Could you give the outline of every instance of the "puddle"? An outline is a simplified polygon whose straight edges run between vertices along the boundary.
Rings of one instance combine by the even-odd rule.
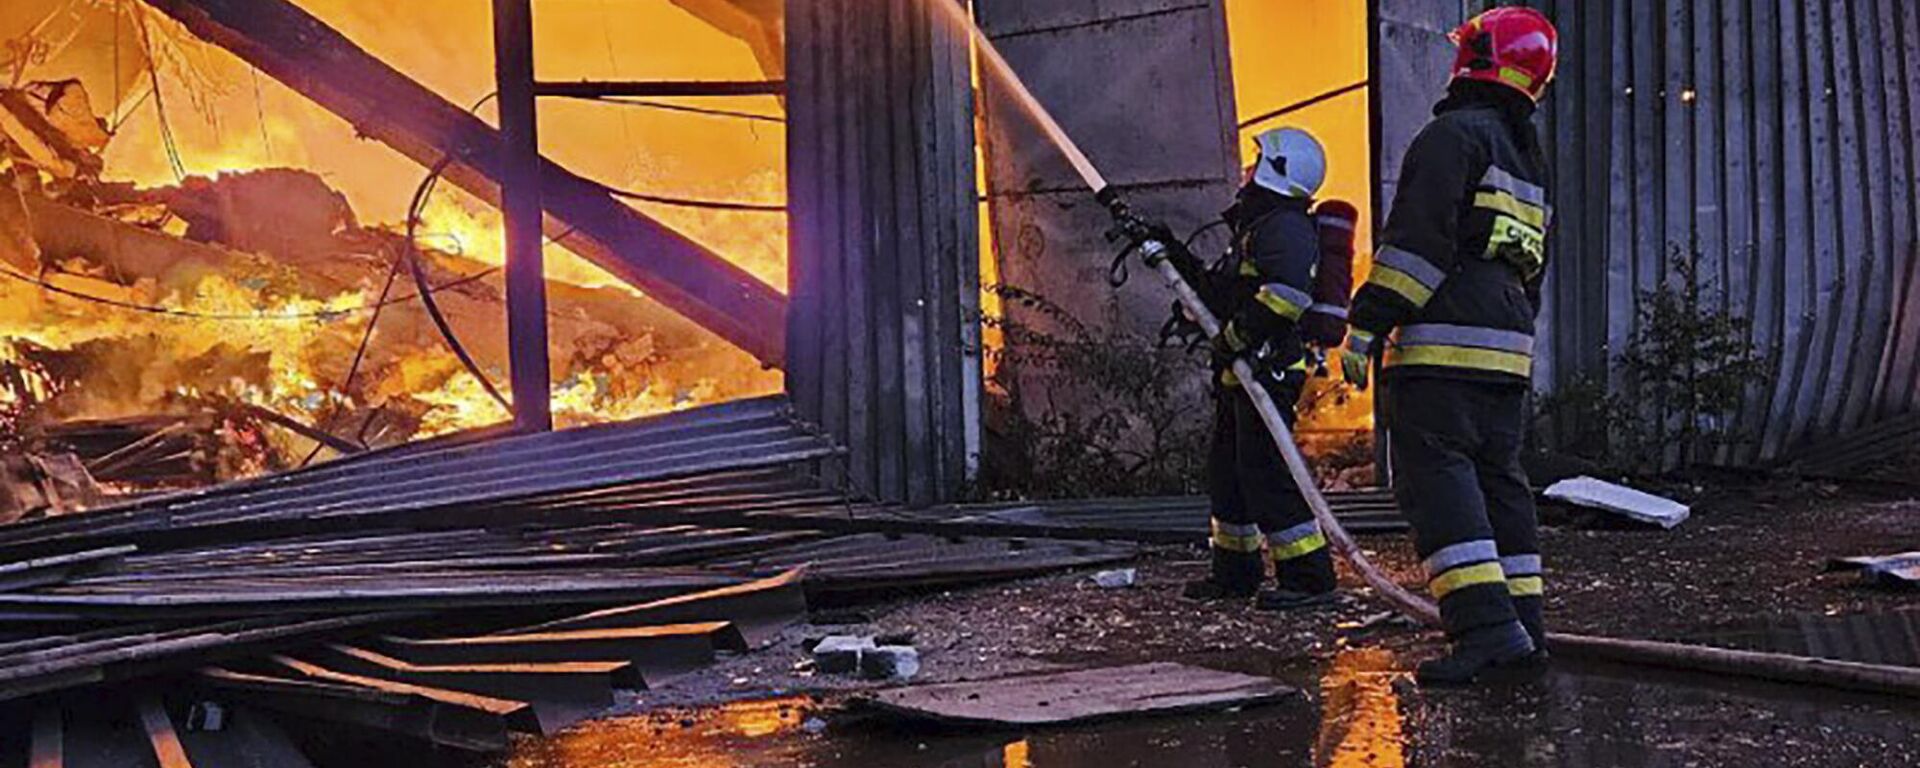
[[[519,745],[503,765],[509,768],[722,768],[780,764],[777,757],[804,751],[807,722],[815,705],[809,697],[787,697],[734,703],[701,710],[622,717],[584,723],[551,738],[529,740]]]
[[[1313,690],[1316,696],[1242,711],[1115,721],[1025,733],[929,730],[822,709],[811,698],[797,697],[745,702],[686,713],[654,714],[589,723],[549,739],[528,739],[496,767],[507,768],[785,768],[1070,768],[1311,766],[1315,768],[1401,768],[1405,766],[1554,765],[1582,768],[1681,768],[1692,765],[1909,765],[1920,751],[1920,714],[1911,705],[1787,687],[1731,683],[1723,678],[1647,675],[1644,670],[1564,666],[1535,685],[1493,690],[1417,692],[1402,683],[1406,663],[1384,650],[1350,649],[1316,669],[1239,654],[1236,666],[1267,666],[1268,673]]]
[[[1331,768],[1403,768],[1406,764],[1406,723],[1395,681],[1407,677],[1391,652],[1378,649],[1347,649],[1335,657],[1321,682],[1322,711],[1319,734],[1315,749],[1316,765]]]
[[[1776,617],[1727,631],[1712,633],[1699,638],[1699,642],[1722,647],[1896,666],[1920,667],[1920,609],[1879,613],[1832,616],[1813,614]]]
[[[1311,765],[1332,768],[1404,768],[1406,719],[1392,681],[1403,674],[1386,651],[1351,650],[1341,653],[1314,683],[1327,705],[1317,710],[1307,698],[1238,711],[1123,720],[1027,733],[942,731],[908,728],[893,722],[865,721],[818,710],[806,696],[745,702],[691,712],[618,718],[581,725],[553,738],[526,741],[501,765],[505,768],[744,768],[766,766],[981,768],[1114,768],[1118,766],[1180,766],[1190,768]],[[1312,678],[1311,671],[1294,668],[1288,677]],[[834,720],[830,730],[817,717]]]

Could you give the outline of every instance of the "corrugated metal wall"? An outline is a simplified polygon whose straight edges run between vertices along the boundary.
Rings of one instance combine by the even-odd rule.
[[[958,497],[978,449],[979,393],[978,261],[972,91],[966,37],[931,20],[924,0],[790,0],[787,4],[791,310],[788,325],[787,388],[797,411],[848,448],[844,476],[856,494],[919,505]]]
[[[1707,273],[1727,289],[1722,300],[1733,313],[1751,318],[1753,341],[1776,357],[1775,376],[1752,387],[1739,426],[1750,436],[1727,457],[1740,463],[1775,457],[1820,436],[1842,433],[1920,405],[1920,276],[1915,244],[1920,218],[1916,197],[1916,105],[1920,97],[1920,8],[1904,0],[1731,0],[1724,2],[1542,0],[1531,4],[1553,15],[1562,33],[1563,70],[1543,117],[1554,159],[1557,216],[1538,384],[1548,389],[1601,370],[1630,338],[1636,292],[1651,288],[1667,267],[1672,248],[1699,248]]]

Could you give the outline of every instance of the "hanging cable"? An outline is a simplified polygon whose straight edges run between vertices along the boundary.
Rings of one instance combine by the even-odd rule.
[[[665,196],[624,190],[601,184],[600,186],[606,193],[619,198],[683,208],[742,212],[783,213],[787,210],[785,204],[753,203],[693,199]]]
[[[715,117],[723,117],[786,126],[786,119],[782,116],[677,104],[636,97],[600,97],[591,100],[606,103]]]
[[[166,114],[158,71],[159,62],[155,55],[143,13],[137,17],[136,27],[144,55],[148,60],[148,76],[150,81],[151,95],[155,105],[160,132],[167,156],[177,181],[185,181],[186,171],[171,126]]]
[[[416,245],[417,230],[427,201],[443,172],[453,159],[450,155],[437,162],[416,190],[407,218],[402,258],[411,270],[419,297],[447,346],[494,401],[511,413],[511,404],[479,367],[459,340],[429,290],[425,270],[418,256]]]

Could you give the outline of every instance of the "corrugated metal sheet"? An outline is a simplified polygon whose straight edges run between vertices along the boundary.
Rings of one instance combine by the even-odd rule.
[[[1811,439],[1844,433],[1920,405],[1920,263],[1914,247],[1920,212],[1913,190],[1916,174],[1914,105],[1920,94],[1920,10],[1898,0],[1691,2],[1660,0],[1602,3],[1544,0],[1532,4],[1553,16],[1562,33],[1563,70],[1542,117],[1554,161],[1557,218],[1537,384],[1548,389],[1597,373],[1622,350],[1633,329],[1636,292],[1654,287],[1676,249],[1699,248],[1704,272],[1726,289],[1720,299],[1729,311],[1752,320],[1752,341],[1776,359],[1776,376],[1753,385],[1737,423],[1748,438],[1727,448],[1726,458],[1743,463],[1774,458]]]
[[[788,391],[798,412],[848,449],[844,476],[859,495],[919,505],[957,497],[978,448],[979,355],[978,274],[972,88],[965,35],[936,23],[921,0],[791,0],[787,5],[791,308],[789,319]]]

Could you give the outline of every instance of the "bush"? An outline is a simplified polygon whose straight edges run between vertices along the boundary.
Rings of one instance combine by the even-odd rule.
[[[1009,305],[1018,305],[1048,327],[1002,318],[986,318],[981,321],[1002,331],[1005,344],[997,352],[993,389],[1004,394],[989,403],[989,448],[982,482],[988,494],[999,497],[1054,498],[1197,493],[1203,477],[1211,405],[1195,384],[1196,370],[1204,370],[1203,354],[1162,348],[1156,340],[1109,329],[1092,329],[1043,295],[1003,284],[990,289]]]
[[[1612,360],[1609,378],[1582,377],[1540,399],[1536,423],[1542,434],[1542,442],[1622,472],[1666,471],[1700,464],[1720,448],[1745,438],[1735,416],[1751,383],[1767,374],[1771,361],[1750,342],[1749,321],[1721,309],[1722,289],[1700,272],[1701,253],[1673,247],[1668,270],[1653,289],[1639,292],[1634,327],[1625,350]]]

